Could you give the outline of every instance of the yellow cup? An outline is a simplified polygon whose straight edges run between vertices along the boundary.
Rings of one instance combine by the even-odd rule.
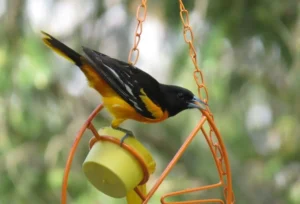
[[[142,167],[135,157],[128,151],[124,149],[118,144],[113,143],[109,141],[98,141],[93,146],[83,164],[83,169],[84,173],[90,182],[99,190],[105,194],[112,197],[119,198],[125,197],[129,191],[133,190],[142,180],[144,176]],[[129,137],[123,142],[135,149],[140,155],[146,163],[149,174],[152,174],[155,170],[156,165],[149,151],[139,142],[134,137]],[[109,136],[120,139],[126,134],[120,130],[116,130],[110,127],[106,127],[99,130],[98,135]]]

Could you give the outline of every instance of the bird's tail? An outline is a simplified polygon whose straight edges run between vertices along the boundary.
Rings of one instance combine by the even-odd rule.
[[[81,67],[82,63],[82,59],[83,59],[80,54],[79,54],[64,44],[47,33],[43,31],[40,32],[43,34],[43,42],[49,47],[57,53],[73,63],[80,67]]]

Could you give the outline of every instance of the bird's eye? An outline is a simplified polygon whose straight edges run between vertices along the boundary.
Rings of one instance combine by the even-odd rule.
[[[183,93],[178,93],[177,96],[178,98],[182,99],[184,97]]]

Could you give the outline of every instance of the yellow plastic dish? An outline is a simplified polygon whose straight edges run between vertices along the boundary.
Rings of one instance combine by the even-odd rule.
[[[109,141],[98,141],[93,146],[83,164],[83,170],[85,175],[92,184],[99,190],[105,194],[112,197],[119,198],[125,197],[129,191],[133,190],[142,180],[144,176],[142,167],[135,157],[128,151],[124,149],[118,144],[113,143]],[[135,149],[145,161],[149,174],[153,173],[156,165],[149,151],[138,141],[134,137],[129,137],[123,142]],[[104,136],[109,136],[120,139],[126,134],[120,130],[116,130],[110,127],[105,127],[98,131],[99,135]]]

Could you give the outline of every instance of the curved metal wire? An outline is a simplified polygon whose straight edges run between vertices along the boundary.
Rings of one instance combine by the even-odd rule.
[[[61,198],[61,202],[62,204],[66,204],[67,202],[67,189],[69,173],[71,168],[72,162],[75,155],[76,150],[83,135],[85,131],[89,126],[94,118],[103,108],[103,104],[101,104],[93,111],[84,124],[80,129],[77,135],[69,153],[65,168],[62,185]]]

